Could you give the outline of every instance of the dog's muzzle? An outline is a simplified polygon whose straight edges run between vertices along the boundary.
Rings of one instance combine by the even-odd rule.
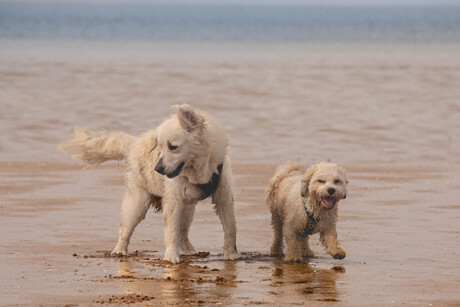
[[[173,171],[167,174],[165,171],[165,167],[163,164],[163,158],[160,158],[155,167],[155,171],[161,174],[161,175],[165,175],[169,178],[173,178],[179,175],[183,168],[185,164],[185,162],[180,163],[177,168]]]
[[[155,171],[161,174],[161,175],[165,175],[164,170],[165,172],[165,169],[163,165],[163,158],[160,158],[155,167]]]
[[[179,175],[182,169],[185,164],[185,162],[181,162],[183,163],[180,163],[178,167],[172,172],[168,174],[167,175],[168,178],[173,178]]]

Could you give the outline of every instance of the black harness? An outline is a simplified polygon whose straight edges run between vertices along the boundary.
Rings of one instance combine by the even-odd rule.
[[[319,218],[315,218],[313,214],[307,208],[305,199],[303,199],[303,204],[305,211],[307,215],[307,220],[306,225],[303,232],[304,235],[309,235],[313,233],[313,231],[317,224],[320,220]]]
[[[201,190],[203,195],[202,196],[201,200],[203,200],[214,194],[219,184],[223,166],[223,163],[217,166],[217,172],[218,173],[214,172],[209,182],[204,184],[196,184],[197,187]]]

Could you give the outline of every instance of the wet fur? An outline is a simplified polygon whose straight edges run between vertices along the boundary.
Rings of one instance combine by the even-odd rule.
[[[339,244],[337,238],[336,224],[338,216],[338,202],[346,196],[347,179],[344,170],[335,164],[323,162],[312,166],[304,173],[300,173],[298,164],[288,161],[277,167],[274,175],[268,184],[266,202],[271,212],[274,235],[273,243],[271,247],[271,254],[277,256],[283,255],[283,237],[286,242],[287,251],[285,257],[285,261],[302,261],[304,256],[312,257],[314,254],[308,245],[308,236],[303,232],[308,219],[302,202],[305,200],[307,207],[314,217],[320,219],[312,233],[320,233],[320,239],[326,250],[333,258],[343,259],[346,254],[344,249]],[[320,203],[325,194],[334,199],[334,207],[326,210]],[[333,196],[326,191],[330,188],[336,189]],[[318,180],[324,181],[324,183],[319,182]]]
[[[196,250],[187,238],[197,202],[201,199],[202,193],[195,184],[208,183],[219,164],[224,163],[218,187],[212,198],[217,213],[222,223],[224,231],[224,258],[232,260],[238,258],[236,246],[236,226],[232,193],[231,164],[227,151],[228,140],[224,131],[218,123],[208,114],[194,110],[188,105],[175,106],[177,113],[164,121],[158,128],[146,132],[137,137],[120,132],[103,135],[97,135],[88,130],[75,128],[73,138],[60,144],[60,149],[67,152],[77,152],[72,157],[82,160],[89,166],[95,166],[107,160],[122,160],[126,161],[125,172],[125,180],[126,190],[122,203],[118,242],[111,255],[126,255],[129,242],[135,228],[145,217],[147,211],[151,206],[157,211],[162,211],[164,222],[164,241],[166,249],[164,259],[173,263],[179,262],[179,248],[186,254],[195,254]],[[178,175],[172,178],[166,176],[174,176],[182,163],[183,167]],[[170,149],[173,143],[178,147],[174,151]]]

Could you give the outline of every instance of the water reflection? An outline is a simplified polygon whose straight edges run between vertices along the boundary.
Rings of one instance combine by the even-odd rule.
[[[285,263],[282,259],[269,257],[264,255],[258,255],[237,261],[223,261],[219,259],[190,259],[174,266],[157,259],[153,260],[146,258],[126,258],[117,262],[118,268],[118,275],[115,279],[119,279],[121,290],[124,295],[141,294],[155,297],[155,302],[165,304],[203,304],[248,302],[285,304],[290,302],[309,301],[340,301],[336,281],[345,270],[344,266],[333,266],[327,269],[320,263],[305,263],[297,264]]]
[[[271,291],[275,294],[281,294],[293,296],[302,296],[304,300],[329,301],[339,301],[336,285],[336,281],[340,274],[347,272],[343,266],[333,266],[329,269],[318,268],[315,264],[303,263],[286,263],[281,260],[276,260],[272,266],[272,279],[270,286],[276,289]]]
[[[147,260],[141,259],[127,258],[117,262],[118,268],[117,267],[118,276],[115,278],[122,281],[120,285],[122,292],[126,295],[135,293],[150,296],[154,296],[156,303],[160,301],[165,304],[214,303],[231,300],[233,291],[237,282],[238,284],[236,270],[237,266],[237,262],[221,261],[206,261],[182,262],[176,265],[172,265],[159,260]]]

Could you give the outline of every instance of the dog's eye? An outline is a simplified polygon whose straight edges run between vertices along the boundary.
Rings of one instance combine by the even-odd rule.
[[[323,180],[317,180],[318,183],[324,184],[326,182]]]
[[[335,181],[334,179],[334,184],[339,184],[342,182],[338,179],[336,179]]]
[[[168,143],[168,146],[169,150],[173,151],[174,150],[178,148],[178,146],[176,146],[172,145],[169,141]]]

